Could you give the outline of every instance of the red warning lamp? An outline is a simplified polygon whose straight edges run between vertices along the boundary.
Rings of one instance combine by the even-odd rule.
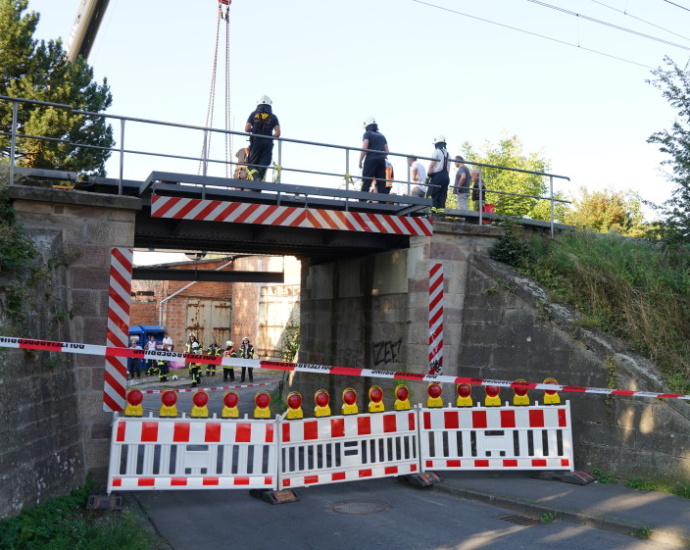
[[[144,398],[143,393],[139,390],[132,390],[127,393],[127,402],[133,406],[137,406],[142,404]]]
[[[315,398],[315,402],[318,407],[327,407],[330,401],[330,397],[327,391],[321,390],[316,393]]]
[[[494,398],[498,396],[500,392],[500,388],[498,386],[494,385],[489,385],[485,386],[485,392],[487,396]]]
[[[471,398],[472,389],[471,385],[466,383],[461,383],[456,385],[456,394],[457,392],[456,406],[461,407],[471,407],[474,405],[472,397]]]
[[[254,418],[270,418],[271,414],[270,408],[269,408],[271,400],[270,394],[265,391],[261,391],[256,394],[254,400],[256,406],[254,412]]]
[[[374,386],[370,389],[369,394],[369,399],[375,403],[379,403],[382,401],[383,397],[383,393],[382,389],[378,386]]]
[[[544,398],[544,405],[556,405],[560,404],[560,397],[557,390],[544,390],[545,393]],[[545,384],[558,385],[558,381],[554,378],[546,378],[543,383]]]
[[[161,401],[163,405],[167,407],[171,407],[175,405],[177,401],[177,393],[171,390],[168,390],[163,393],[161,397]]]
[[[472,389],[470,385],[466,383],[461,383],[463,384],[458,384],[456,389],[458,397],[466,398],[470,397],[471,393],[472,393]]]
[[[192,398],[193,404],[198,407],[204,407],[208,404],[209,400],[209,395],[205,392],[199,391],[195,392]]]
[[[162,393],[161,397],[161,401],[162,405],[159,411],[159,417],[177,417],[177,409],[176,404],[178,397],[177,393],[171,390],[167,390]]]
[[[314,395],[314,399],[316,406],[313,414],[317,417],[323,417],[331,415],[330,400],[330,395],[327,390],[321,389],[316,391]]]
[[[427,407],[431,408],[434,407],[443,407],[443,399],[441,398],[442,392],[442,388],[441,384],[437,382],[432,382],[427,387],[427,392],[428,396],[427,401]]]
[[[222,410],[221,416],[224,418],[239,418],[239,411],[238,407],[239,401],[239,396],[237,392],[233,391],[228,391],[223,397],[223,402],[224,406]]]
[[[546,378],[543,383],[546,384],[557,385],[558,383],[556,379],[554,378]],[[554,395],[557,394],[557,390],[544,390],[546,394],[550,395]]]
[[[224,395],[223,400],[224,405],[229,408],[233,408],[238,406],[239,400],[239,395],[235,392],[229,392]]]
[[[289,408],[295,410],[299,409],[302,405],[303,400],[301,394],[298,392],[291,392],[287,398],[287,404]]]
[[[258,392],[255,397],[255,402],[256,406],[262,409],[267,408],[270,404],[271,399],[269,394],[266,392]]]
[[[408,386],[400,385],[396,388],[395,394],[396,398],[400,401],[404,401],[408,400],[409,396],[409,389],[406,387]]]
[[[357,397],[356,391],[352,389],[348,389],[343,392],[343,401],[348,405],[352,405],[356,403]]]
[[[300,419],[304,417],[302,407],[303,399],[300,393],[296,391],[291,391],[288,395],[286,400],[288,408],[286,416],[287,420]]]
[[[427,391],[429,397],[435,399],[439,398],[441,396],[442,392],[442,388],[440,384],[438,383],[433,383],[428,386]]]

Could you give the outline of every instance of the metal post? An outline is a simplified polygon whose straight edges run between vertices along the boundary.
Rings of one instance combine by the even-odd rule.
[[[9,183],[10,185],[14,184],[14,175],[16,147],[16,133],[18,122],[18,103],[14,101],[12,109],[12,124],[11,133],[10,154]]]
[[[207,175],[207,161],[208,153],[207,149],[208,145],[208,128],[204,132],[203,148],[202,167],[202,175],[205,176]]]
[[[118,187],[118,195],[122,195],[123,189],[124,158],[125,132],[125,119],[123,118],[119,120],[121,120],[121,133],[120,156],[119,176]]]
[[[552,240],[555,234],[554,227],[555,208],[554,199],[553,180],[553,176],[549,176],[550,188],[550,230]]]
[[[277,176],[276,183],[281,183],[282,161],[282,141],[278,139],[278,165],[279,167]]]
[[[478,196],[479,196],[478,210],[479,212],[479,224],[481,228],[483,221],[483,213],[484,193],[483,182],[481,179],[481,173],[480,175],[480,183],[478,188],[479,192]]]

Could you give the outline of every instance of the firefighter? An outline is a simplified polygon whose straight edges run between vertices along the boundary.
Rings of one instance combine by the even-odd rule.
[[[207,350],[207,354],[215,357],[217,356],[221,356],[223,351],[221,347],[217,343],[214,339],[212,343]],[[206,364],[206,376],[216,376],[216,364]]]
[[[254,359],[254,347],[250,342],[249,338],[245,336],[240,347],[239,352],[239,356],[244,359]],[[241,382],[245,382],[245,371],[248,370],[249,377],[249,381],[253,383],[253,368],[249,367],[242,367],[241,372]]]
[[[189,370],[190,376],[192,383],[192,387],[197,387],[201,380],[200,366],[198,363],[190,362],[189,365]],[[199,354],[203,351],[201,345],[194,334],[190,334],[189,339],[186,345],[186,353]]]
[[[156,363],[157,368],[159,376],[159,382],[167,382],[168,378],[169,370],[169,362],[162,360],[162,358],[159,358]],[[164,351],[164,345],[161,343],[156,343],[156,351]]]
[[[236,351],[234,345],[232,341],[227,341],[226,346],[223,352],[223,357],[236,357]],[[234,367],[227,365],[223,365],[223,369],[224,381],[230,380],[233,381],[235,380],[234,373]]]

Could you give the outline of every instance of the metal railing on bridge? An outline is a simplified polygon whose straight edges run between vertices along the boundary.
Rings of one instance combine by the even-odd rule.
[[[33,175],[74,182],[83,179],[110,183],[119,195],[128,181],[142,182],[141,193],[149,191],[155,181],[155,174],[185,176],[184,186],[198,189],[203,198],[208,188],[223,188],[276,192],[279,202],[282,193],[294,196],[340,198],[346,205],[366,201],[377,202],[383,207],[385,203],[403,206],[395,212],[399,215],[424,210],[431,205],[430,199],[411,196],[412,183],[407,159],[413,156],[420,160],[431,161],[430,157],[388,151],[388,157],[404,159],[407,169],[407,179],[390,179],[389,184],[395,186],[396,194],[386,195],[358,190],[361,186],[353,175],[353,162],[357,163],[361,148],[287,138],[272,138],[276,144],[274,161],[272,165],[272,183],[244,180],[239,188],[232,175],[236,167],[248,165],[232,159],[233,151],[225,151],[225,159],[212,158],[208,153],[213,137],[220,134],[247,140],[251,134],[193,125],[77,110],[68,105],[0,96],[0,104],[11,104],[11,124],[0,131],[0,155],[9,157],[9,183],[14,183],[17,175]],[[26,134],[22,130],[29,113],[36,109],[59,109],[80,116],[111,121],[119,130],[119,139],[110,147],[74,142],[64,138]],[[22,166],[23,148],[31,140],[65,145],[65,156],[78,148],[105,151],[108,159],[115,152],[118,164],[110,169],[118,175],[114,178],[93,178],[68,169],[38,170]],[[568,202],[554,193],[554,180],[570,180],[566,176],[494,165],[464,161],[468,165],[536,176],[549,182],[543,184],[549,191],[543,196],[508,192],[489,188],[479,189],[478,205],[484,204],[487,196],[512,196],[550,203],[550,229],[553,236],[555,220],[555,204]],[[481,225],[485,218],[495,219],[503,216],[483,212],[480,208],[476,211],[446,210],[447,217],[476,217]],[[165,171],[151,171],[150,157],[165,159]],[[192,134],[202,144],[200,156],[189,155]],[[300,163],[309,164],[309,168],[302,167]]]

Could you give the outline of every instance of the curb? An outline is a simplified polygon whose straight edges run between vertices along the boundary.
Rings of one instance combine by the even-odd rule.
[[[597,517],[588,515],[580,511],[544,505],[509,496],[449,485],[444,482],[433,486],[433,490],[442,492],[463,498],[503,508],[529,516],[539,518],[548,513],[557,513],[557,519],[583,525],[624,535],[641,540],[647,540],[666,544],[682,548],[690,548],[690,540],[685,536],[666,529],[656,529],[648,525],[629,520],[607,516]]]

